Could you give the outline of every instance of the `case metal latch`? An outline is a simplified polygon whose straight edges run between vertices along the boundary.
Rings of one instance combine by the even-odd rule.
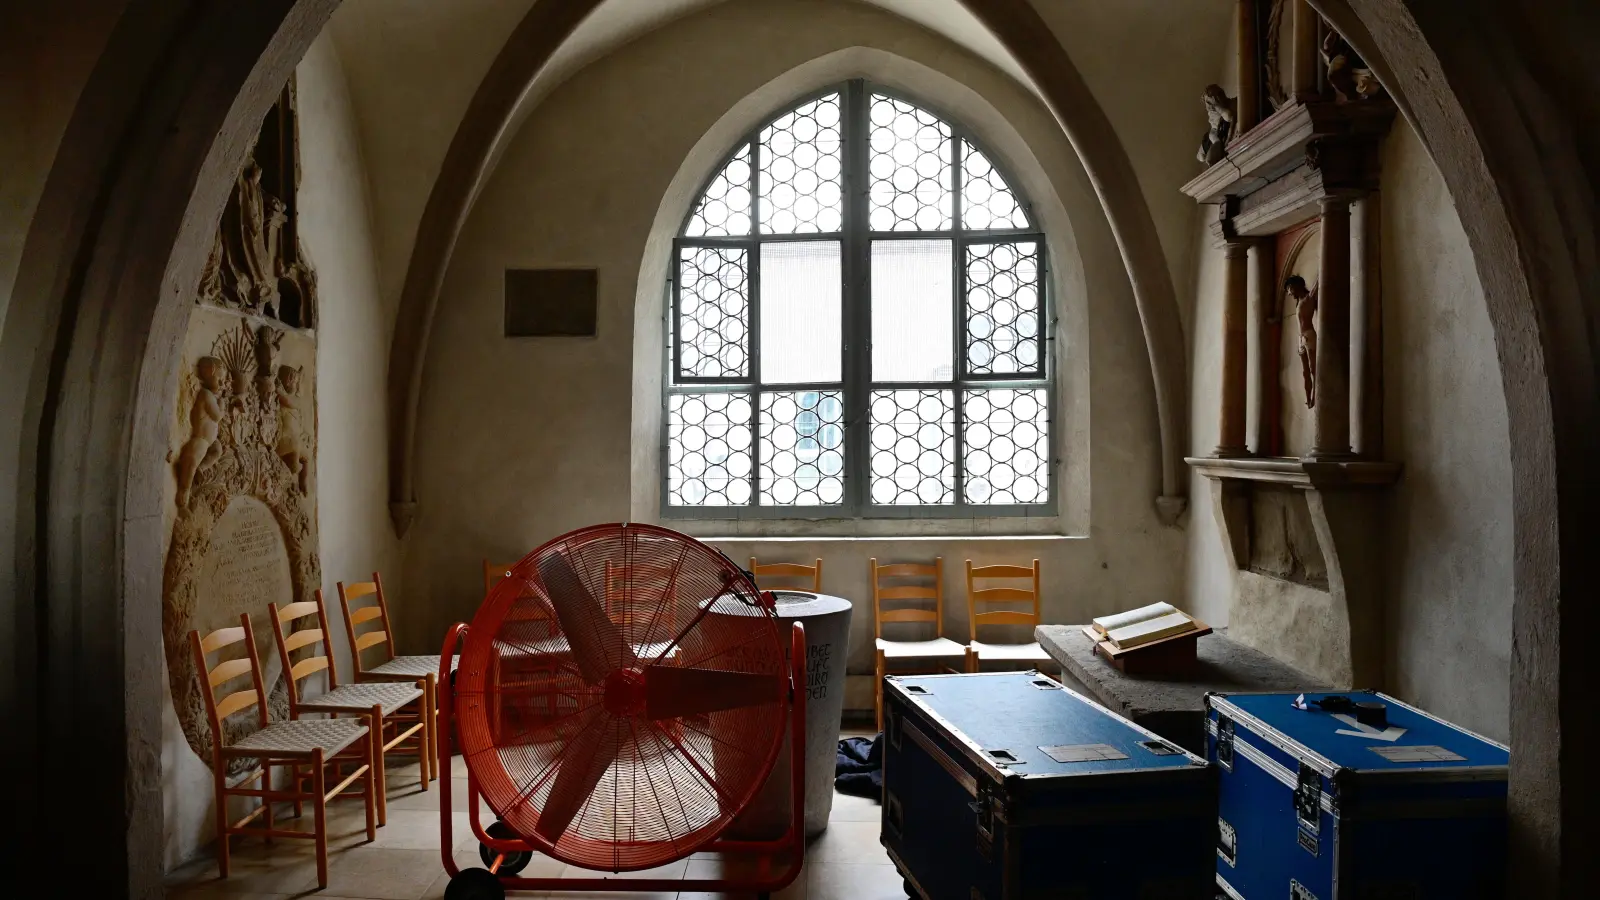
[[[1314,856],[1318,855],[1318,836],[1320,829],[1322,790],[1321,774],[1315,769],[1302,761],[1299,768],[1294,798],[1298,844]]]
[[[1216,746],[1216,758],[1218,765],[1228,772],[1232,772],[1234,764],[1234,723],[1228,717],[1219,715],[1217,723]]]

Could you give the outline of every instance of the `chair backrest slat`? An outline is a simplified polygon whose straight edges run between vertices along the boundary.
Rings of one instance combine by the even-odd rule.
[[[750,557],[749,570],[757,580],[758,587],[766,588],[760,584],[760,579],[768,577],[787,578],[810,578],[812,582],[810,591],[820,593],[823,565],[823,560],[819,558],[815,559],[814,564],[784,563],[758,564],[757,557]]]
[[[321,629],[306,629],[289,634],[283,638],[283,651],[290,652],[306,646],[319,643],[324,640],[324,635]]]
[[[217,716],[219,720],[227,718],[234,713],[250,707],[259,701],[259,694],[254,689],[248,689],[230,694],[217,703],[215,707]]]
[[[491,591],[495,584],[508,575],[516,563],[492,563],[488,558],[482,560],[483,568],[483,586],[485,597]]]
[[[352,611],[350,618],[351,624],[359,624],[382,617],[382,610],[374,605],[372,606],[361,607]]]
[[[1038,625],[1040,621],[1040,565],[1036,558],[1030,566],[1003,564],[975,566],[969,558],[966,562],[966,580],[970,634],[973,640],[980,640],[979,627],[986,625]],[[979,587],[974,583],[980,579],[1029,579],[1028,587]],[[979,611],[979,604],[1021,602],[1030,604],[1029,611],[1011,610]]]
[[[936,557],[932,563],[896,563],[880,565],[875,557],[870,560],[870,574],[873,593],[874,637],[883,637],[883,625],[898,623],[934,623],[936,637],[943,637],[943,578],[942,557]],[[933,600],[933,609],[917,607],[884,608],[884,601],[924,601]],[[925,583],[884,585],[884,579],[925,579]]]
[[[236,643],[245,639],[247,629],[237,626],[216,630],[203,637],[200,642],[201,649],[208,654],[223,647]]]
[[[277,609],[276,621],[281,624],[285,624],[293,620],[320,613],[318,602],[312,601],[301,601],[292,603]]]
[[[905,608],[901,609],[892,609],[879,611],[878,620],[880,624],[903,622],[938,622],[938,615],[934,610]]]
[[[352,650],[352,661],[358,676],[368,668],[362,657],[362,651],[379,644],[386,644],[387,652],[380,664],[394,657],[392,627],[380,573],[374,572],[371,581],[350,583],[338,582],[336,586],[341,605],[347,637]],[[351,601],[370,595],[375,597],[375,603],[352,608]],[[376,628],[363,632],[356,631],[356,624],[374,620],[379,624]],[[361,618],[354,618],[355,612],[376,608],[377,614],[364,613]],[[486,582],[488,573],[486,566]]]
[[[214,688],[230,680],[249,673],[252,665],[250,660],[242,658],[223,661],[210,671],[208,679],[210,687]]]
[[[316,672],[329,668],[332,660],[325,656],[314,656],[302,660],[291,667],[290,671],[292,679],[297,682]]]

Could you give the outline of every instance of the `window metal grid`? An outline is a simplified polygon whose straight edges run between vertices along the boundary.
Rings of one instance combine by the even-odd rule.
[[[811,94],[755,129],[732,150],[698,196],[675,247],[666,314],[662,511],[666,518],[942,518],[1055,515],[1057,502],[1053,316],[1044,239],[1032,221],[1031,209],[977,141],[957,123],[925,104],[859,80]],[[780,384],[762,380],[761,246],[787,241],[838,242],[841,274],[842,380]],[[951,364],[931,381],[875,380],[872,371],[872,247],[888,241],[950,242]],[[917,152],[901,151],[915,179],[879,161],[895,157],[882,132],[904,119]],[[696,280],[721,274],[744,283],[716,290]],[[941,145],[941,159],[928,158],[933,135]],[[835,216],[825,208],[836,189]],[[704,261],[719,264],[707,277]]]

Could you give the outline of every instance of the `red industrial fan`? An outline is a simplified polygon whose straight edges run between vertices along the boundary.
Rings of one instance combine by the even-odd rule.
[[[440,663],[441,768],[450,766],[451,735],[467,766],[470,820],[486,868],[459,869],[453,858],[451,779],[440,780],[443,865],[451,875],[446,900],[497,900],[511,890],[776,891],[791,882],[802,867],[805,710],[804,635],[798,623],[788,636],[781,632],[771,596],[760,593],[749,575],[718,551],[687,536],[655,526],[611,523],[575,531],[548,542],[520,561],[490,592],[470,625],[455,624],[447,635]],[[701,850],[746,851],[758,859],[749,877],[735,881],[519,877],[535,851],[588,870],[619,872],[654,868]],[[771,841],[719,841],[718,836],[751,802],[773,770],[788,725],[792,819],[785,834]],[[480,797],[498,819],[486,828],[481,824]]]

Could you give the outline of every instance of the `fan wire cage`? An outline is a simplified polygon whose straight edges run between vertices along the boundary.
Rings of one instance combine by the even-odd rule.
[[[503,823],[531,846],[574,866],[616,872],[651,868],[690,855],[713,840],[750,803],[773,769],[790,715],[789,661],[770,597],[759,592],[746,573],[713,548],[665,528],[634,524],[594,526],[556,538],[525,557],[491,590],[467,631],[453,694],[460,752],[482,797]]]

